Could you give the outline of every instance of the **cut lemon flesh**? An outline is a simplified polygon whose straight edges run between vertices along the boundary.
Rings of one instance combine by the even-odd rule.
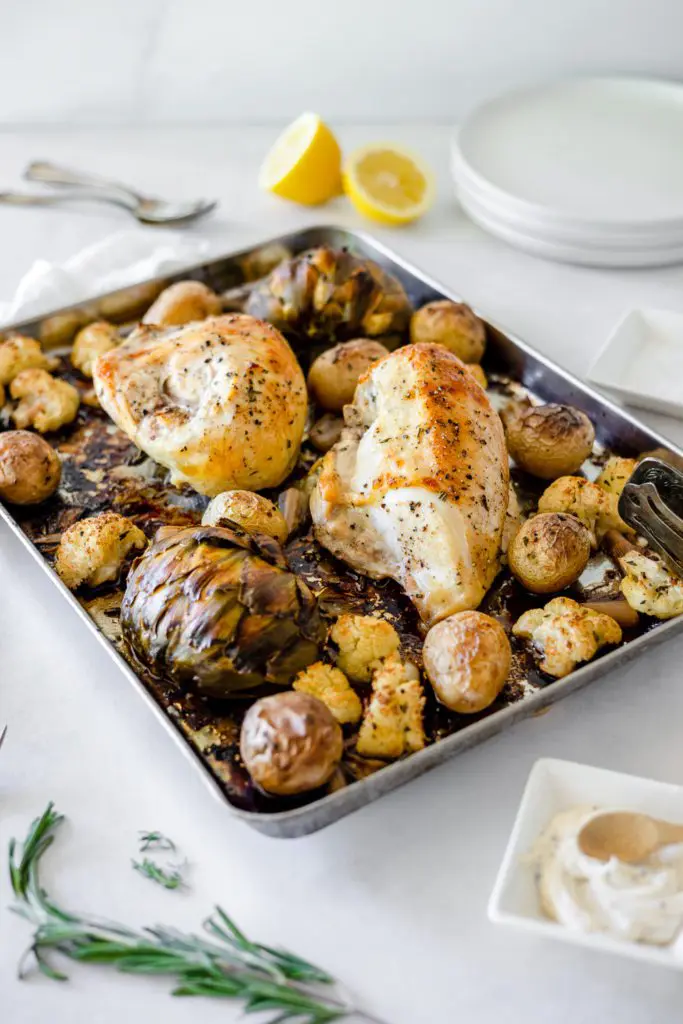
[[[355,208],[366,217],[379,222],[389,224],[402,224],[415,220],[432,205],[435,189],[431,171],[413,155],[393,145],[376,144],[364,147],[351,154],[344,166],[343,179],[344,189]]]
[[[281,197],[307,205],[315,205],[326,201],[341,192],[341,152],[336,139],[331,131],[318,115],[311,113],[304,113],[285,129],[266,156],[259,175],[259,186]]]

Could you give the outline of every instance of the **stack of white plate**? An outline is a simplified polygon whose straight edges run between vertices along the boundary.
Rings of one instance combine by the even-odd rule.
[[[493,234],[518,247],[539,256],[594,266],[632,267],[661,265],[683,261],[683,84],[628,78],[602,78],[566,82],[501,98],[480,108],[462,127],[453,143],[452,168],[459,200],[471,219]]]

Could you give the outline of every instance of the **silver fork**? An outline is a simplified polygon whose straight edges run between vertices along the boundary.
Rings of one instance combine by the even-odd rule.
[[[115,204],[129,211],[142,223],[156,225],[188,223],[211,212],[217,205],[216,200],[169,201],[142,195],[129,186],[97,176],[70,170],[45,161],[35,161],[26,168],[24,176],[27,180],[64,188],[64,193],[40,194],[12,192],[0,192],[0,203],[20,206],[29,205],[46,206],[74,200],[97,200]]]

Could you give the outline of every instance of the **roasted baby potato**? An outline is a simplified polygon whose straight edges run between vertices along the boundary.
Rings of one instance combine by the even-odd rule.
[[[0,499],[14,504],[25,505],[37,504],[45,500],[55,492],[59,484],[61,476],[61,462],[56,452],[44,439],[28,431],[18,430],[0,433]]]
[[[50,349],[69,344],[78,330],[94,318],[92,308],[80,308],[58,313],[42,320],[39,330],[39,340],[46,349]]]
[[[424,305],[413,314],[410,324],[410,339],[412,343],[430,343],[443,345],[466,363],[479,363],[484,353],[486,344],[486,331],[483,323],[466,304],[454,302],[450,300],[437,300]]]
[[[100,299],[97,304],[97,316],[103,320],[116,323],[121,323],[133,321],[141,317],[159,295],[163,289],[159,281],[140,283],[115,292]]]
[[[32,426],[41,433],[54,431],[72,422],[76,417],[80,402],[78,390],[66,381],[52,377],[45,369],[27,369],[20,372],[10,383],[10,394],[13,399],[19,400],[11,415],[16,426],[20,429]]]
[[[113,325],[104,321],[96,321],[81,329],[75,338],[70,357],[72,365],[87,377],[92,378],[94,363],[100,355],[116,347],[121,340],[117,330]]]
[[[127,518],[113,511],[108,511],[78,521],[63,532],[56,554],[55,570],[66,585],[72,590],[84,584],[94,587],[118,578],[125,561],[131,551],[144,549],[148,543],[144,533]]]
[[[591,534],[585,525],[573,515],[562,513],[541,513],[526,521],[514,538],[508,550],[508,564],[512,573],[524,587],[534,593],[550,593],[562,590],[578,579],[587,564],[591,550]]]
[[[454,711],[466,714],[479,712],[490,705],[496,698],[505,684],[510,669],[511,647],[505,631],[498,621],[487,615],[476,611],[463,611],[452,615],[431,627],[425,640],[423,654],[425,670],[439,701]]]
[[[306,693],[286,691],[259,699],[248,710],[243,721],[240,739],[240,751],[243,762],[255,784],[268,793],[285,796],[297,794],[318,788],[329,780],[341,759],[343,747],[342,729],[325,703]]]
[[[550,480],[575,473],[592,452],[595,435],[592,423],[582,411],[567,405],[548,404],[540,406],[518,405],[504,411],[503,417],[509,454],[521,469],[539,478]]]
[[[389,355],[389,351],[379,342],[364,338],[361,338],[338,344],[322,353],[313,363],[309,371],[307,384],[311,395],[318,405],[331,412],[341,412],[344,405],[352,403],[357,383],[360,378],[373,364]]]
[[[178,282],[166,288],[149,308],[143,318],[143,323],[161,326],[180,326],[191,322],[203,320],[210,316],[218,315],[221,311],[221,301],[218,295],[201,282],[192,280]]]
[[[280,543],[284,543],[288,534],[288,527],[280,509],[267,499],[251,491],[240,490],[224,491],[211,500],[202,517],[202,526],[229,526],[234,524],[250,534],[264,534],[275,539]]]

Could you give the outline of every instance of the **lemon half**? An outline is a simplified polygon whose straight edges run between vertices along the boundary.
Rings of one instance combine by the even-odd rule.
[[[341,192],[341,152],[335,136],[316,113],[304,113],[285,129],[267,155],[259,173],[259,186],[281,197],[307,205],[316,205],[324,202]]]
[[[363,215],[377,222],[393,225],[409,223],[424,214],[433,203],[435,192],[434,180],[431,170],[413,154],[392,144],[373,144],[354,151],[346,161],[343,173],[344,189],[355,208]]]

